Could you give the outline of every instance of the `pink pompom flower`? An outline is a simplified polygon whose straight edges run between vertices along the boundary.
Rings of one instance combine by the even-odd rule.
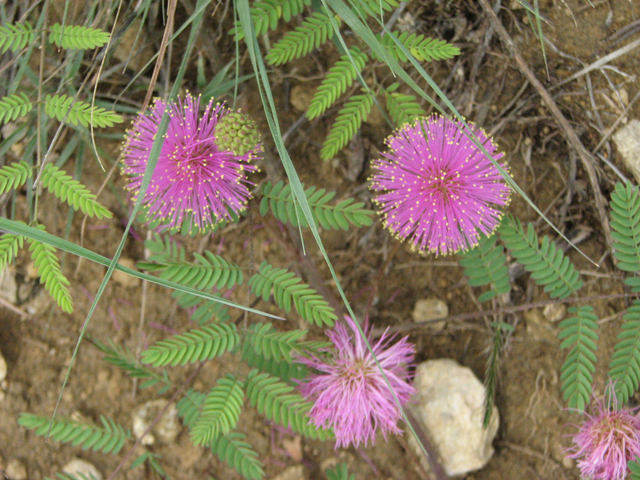
[[[345,316],[346,322],[339,322],[326,334],[335,347],[329,357],[300,358],[299,361],[316,370],[298,386],[302,396],[314,403],[309,414],[313,424],[320,428],[333,428],[336,439],[336,448],[343,446],[373,443],[376,432],[379,428],[385,437],[390,433],[402,433],[397,423],[402,413],[356,326],[351,317]],[[414,392],[414,388],[408,383],[409,378],[408,365],[413,359],[414,349],[405,337],[391,346],[392,337],[385,332],[378,341],[372,342],[369,329],[365,327],[365,332],[373,352],[386,376],[390,386],[401,405],[405,405]]]
[[[585,414],[586,418],[573,438],[574,445],[567,457],[576,459],[583,478],[590,478],[594,480],[622,480],[626,478],[628,473],[627,462],[640,456],[640,419],[633,410],[620,405],[615,395],[613,385],[609,385],[603,399],[596,399],[593,405],[593,414]]]
[[[421,252],[428,251],[443,255],[474,247],[479,241],[479,231],[487,235],[491,234],[499,224],[502,214],[498,208],[506,205],[509,201],[510,189],[499,171],[465,133],[474,133],[487,152],[497,161],[503,156],[482,129],[472,126],[468,131],[461,122],[434,115],[402,126],[385,141],[390,152],[381,154],[385,157],[372,162],[373,173],[370,188],[378,193],[374,201],[379,207],[385,226],[401,240],[410,239],[412,246]]]
[[[243,116],[211,101],[205,107],[203,114],[199,115],[200,99],[188,94],[174,102],[167,103],[161,99],[156,99],[148,111],[139,115],[126,135],[123,150],[121,170],[130,177],[127,189],[131,191],[135,201],[139,192],[153,143],[164,112],[168,110],[170,119],[165,139],[159,158],[143,200],[148,220],[173,229],[181,227],[185,218],[190,220],[189,226],[205,232],[220,221],[233,219],[233,215],[242,212],[251,196],[247,185],[252,185],[246,178],[246,172],[255,172],[257,167],[247,164],[263,149],[256,140],[260,137],[245,125],[233,125]],[[229,131],[236,136],[249,137],[253,145],[247,148],[234,149],[229,139]],[[226,127],[224,137],[219,135],[222,126]]]

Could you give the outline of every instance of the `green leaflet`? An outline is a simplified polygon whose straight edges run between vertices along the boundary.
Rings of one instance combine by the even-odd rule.
[[[293,274],[284,269],[275,268],[263,261],[258,272],[249,279],[248,283],[253,293],[257,296],[262,296],[263,300],[267,302],[272,293],[278,306],[289,313],[293,302],[299,315],[305,320],[320,326],[332,326],[337,318],[334,310],[323,297]]]
[[[93,49],[105,45],[109,40],[110,34],[99,29],[79,25],[62,27],[58,22],[50,27],[49,43],[65,49]]]
[[[269,64],[277,66],[309,54],[312,50],[321,46],[327,41],[332,30],[332,18],[326,13],[314,12],[299,26],[292,31],[288,32],[284,37],[274,44],[265,57],[265,59]]]
[[[640,300],[634,300],[633,304],[623,316],[624,322],[622,330],[617,337],[618,339],[609,367],[609,375],[611,379],[615,384],[615,391],[618,398],[621,403],[626,403],[633,394],[638,390],[640,378]]]
[[[520,221],[508,215],[503,221],[498,230],[501,239],[517,260],[527,271],[532,273],[531,278],[539,285],[544,287],[544,291],[549,293],[552,298],[564,299],[581,288],[583,284],[578,272],[571,262],[549,237],[545,235],[540,245],[532,224],[528,224],[525,232]]]
[[[200,413],[190,429],[191,439],[196,446],[208,445],[222,435],[226,435],[237,425],[244,401],[244,392],[242,386],[242,382],[228,373],[225,377],[217,380],[217,385],[210,390],[203,402]]]
[[[305,401],[301,395],[295,391],[295,387],[283,382],[278,378],[272,376],[267,373],[259,373],[255,369],[248,374],[246,385],[247,397],[251,405],[267,418],[308,438],[323,440],[332,437],[331,431],[317,428],[310,424],[308,413],[312,404]]]
[[[239,337],[235,324],[211,324],[198,329],[191,330],[184,334],[180,334],[158,342],[143,352],[141,361],[145,364],[150,364],[155,367],[170,365],[173,366],[209,360],[231,351],[238,345]]]
[[[27,237],[27,241],[30,245],[29,250],[41,280],[49,294],[63,311],[69,313],[73,312],[73,302],[68,288],[70,284],[67,278],[63,275],[59,261],[56,255],[56,249],[52,246]]]
[[[399,83],[395,83],[386,89],[385,88],[386,107],[396,127],[399,127],[418,118],[426,115],[417,98],[413,95],[400,93],[396,91],[399,87]]]
[[[417,60],[421,62],[429,62],[435,60],[443,60],[452,58],[460,54],[460,49],[446,42],[447,41],[426,37],[422,34],[410,33],[405,31],[400,33],[396,32],[383,36],[377,35],[378,40],[397,61],[407,62],[408,58],[405,54],[398,46],[391,35],[394,35]],[[380,59],[374,54],[379,61]]]
[[[640,196],[638,192],[638,188],[628,183],[624,185],[618,182],[611,196],[610,210],[611,220],[610,224],[614,250],[613,255],[618,260],[617,267],[624,271],[633,272],[640,272]]]
[[[91,217],[95,217],[99,219],[112,217],[112,213],[103,206],[96,200],[96,196],[92,193],[82,184],[73,178],[54,164],[50,163],[44,167],[41,179],[43,186],[61,200],[67,203],[74,208]]]
[[[80,125],[86,127],[110,127],[117,123],[123,123],[123,117],[115,112],[98,107],[92,107],[90,103],[79,101],[74,102],[73,98],[66,95],[58,95],[52,96],[49,93],[45,98],[45,113],[50,117],[55,118],[59,121],[75,126]]]
[[[492,234],[491,238],[481,234],[479,244],[474,248],[462,253],[459,264],[465,268],[464,273],[469,279],[468,284],[471,286],[481,286],[490,285],[490,290],[485,292],[478,297],[479,302],[488,301],[496,295],[507,293],[511,290],[508,268],[506,264],[506,258],[503,247],[496,245],[497,236]]]
[[[33,109],[33,104],[23,92],[10,95],[0,98],[0,123],[7,123],[23,117]]]
[[[307,118],[311,120],[320,116],[351,86],[359,73],[362,71],[368,59],[367,55],[359,50],[359,48],[352,46],[349,51],[353,62],[348,55],[344,55],[331,67],[314,95],[306,113]]]
[[[559,325],[561,330],[557,337],[563,341],[560,348],[571,348],[561,369],[561,375],[563,398],[568,401],[569,408],[583,412],[590,401],[590,396],[592,391],[593,375],[597,358],[594,352],[598,349],[595,342],[598,338],[596,331],[598,326],[596,322],[598,319],[591,306],[585,306],[578,308],[572,307],[567,310],[576,315],[563,321]]]
[[[369,226],[373,223],[374,212],[363,208],[364,202],[357,202],[352,198],[348,198],[335,205],[327,204],[335,197],[335,192],[331,192],[311,186],[305,189],[305,195],[310,205],[312,214],[316,222],[326,229],[337,229],[348,230],[351,223],[354,227]],[[290,223],[295,226],[308,227],[307,223],[298,207],[292,194],[290,184],[281,181],[273,185],[269,182],[265,182],[261,188],[262,197],[260,205],[260,212],[263,217],[270,210],[278,220],[284,223]]]
[[[36,33],[29,22],[25,22],[24,24],[12,24],[0,26],[0,49],[3,54],[8,50],[10,50],[15,53],[16,52],[35,42],[36,38]]]
[[[49,436],[52,440],[63,443],[68,443],[74,446],[79,446],[83,449],[108,454],[118,454],[126,441],[130,436],[130,432],[106,417],[100,416],[102,427],[81,423],[71,420],[57,418],[52,424],[48,417],[41,417],[26,413],[21,413],[18,419],[18,424],[26,428],[34,430],[36,435],[43,437]]]
[[[338,152],[344,148],[355,135],[363,122],[369,114],[373,105],[373,98],[368,93],[351,96],[340,111],[329,132],[326,138],[320,153],[321,159],[325,161],[332,159]]]
[[[303,11],[305,6],[309,6],[312,0],[263,0],[254,3],[251,7],[251,18],[254,28],[254,32],[257,37],[265,34],[270,30],[274,30],[278,24],[278,20],[283,19],[286,23],[293,17],[299,15]],[[239,40],[244,38],[244,32],[240,29],[237,23],[229,33]]]
[[[10,190],[19,188],[26,183],[27,179],[31,178],[33,170],[31,166],[23,160],[12,164],[3,166],[0,170],[0,195]]]

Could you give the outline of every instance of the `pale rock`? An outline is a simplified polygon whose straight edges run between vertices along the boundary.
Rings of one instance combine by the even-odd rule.
[[[155,424],[150,433],[144,436],[141,442],[144,445],[151,445],[155,444],[156,438],[161,442],[166,443],[170,443],[175,440],[180,430],[180,425],[178,419],[178,411],[172,403],[160,420]],[[161,399],[148,402],[134,412],[133,417],[133,431],[137,439],[141,438],[144,433],[157,416],[167,405],[167,400]]]
[[[489,460],[493,453],[492,442],[498,430],[499,416],[495,405],[488,427],[483,429],[483,423],[485,388],[469,368],[461,366],[452,359],[437,359],[421,363],[416,369],[414,384],[416,391],[414,399],[409,405],[414,415],[421,421],[439,454],[444,469],[449,476],[461,475],[482,468]],[[416,441],[410,437],[410,442],[418,455],[422,457]]]
[[[544,317],[550,322],[555,323],[561,320],[565,317],[567,310],[565,304],[555,303],[553,304],[549,304],[544,307],[543,312]]]
[[[618,130],[612,137],[622,158],[623,162],[626,166],[633,174],[637,182],[640,183],[640,121],[634,118],[626,125]]]
[[[416,302],[412,314],[413,322],[426,322],[448,317],[449,312],[447,304],[442,300],[434,298],[430,298],[428,299],[421,299]],[[444,321],[439,322],[431,322],[430,327],[438,331],[443,329],[445,325]]]
[[[0,353],[0,382],[2,382],[6,379],[8,370],[8,367],[6,361],[1,352]]]
[[[12,268],[13,267],[9,266],[3,270],[0,275],[0,297],[1,297],[11,303],[15,303],[17,298],[16,299],[16,295],[18,288],[17,283],[15,279],[15,273]]]
[[[272,480],[307,480],[307,477],[305,473],[304,467],[301,465],[297,465],[288,467],[283,471],[279,474],[272,478]]]
[[[92,479],[95,480],[103,480],[103,476],[94,465],[84,460],[76,458],[66,464],[62,469],[63,473],[80,478],[85,478],[88,480]]]
[[[11,459],[8,463],[4,471],[4,473],[8,479],[13,480],[26,480],[28,475],[26,466],[18,459]]]
[[[116,283],[125,287],[137,287],[140,283],[140,279],[129,274],[118,270],[114,270],[112,277]],[[123,266],[135,270],[135,262],[133,259],[120,257],[118,263]]]
[[[299,111],[306,111],[308,108],[313,98],[313,94],[311,90],[305,86],[301,85],[295,85],[290,92],[290,101],[291,105]]]

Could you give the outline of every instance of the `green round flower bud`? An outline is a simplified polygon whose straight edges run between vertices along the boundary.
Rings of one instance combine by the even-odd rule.
[[[215,140],[218,147],[221,150],[231,151],[234,155],[243,156],[259,147],[260,136],[255,123],[248,114],[247,116],[239,111],[229,113],[221,118],[216,125],[215,134]]]

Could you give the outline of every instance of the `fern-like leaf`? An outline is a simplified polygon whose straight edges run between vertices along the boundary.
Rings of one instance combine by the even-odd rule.
[[[323,297],[293,274],[284,269],[275,268],[263,261],[258,272],[250,278],[248,283],[253,293],[257,296],[262,296],[263,300],[267,301],[273,292],[276,303],[288,313],[293,303],[299,315],[305,320],[320,326],[332,326],[337,318],[334,310]]]
[[[213,453],[223,460],[229,465],[236,470],[248,480],[261,480],[264,476],[264,469],[262,464],[258,458],[258,453],[247,443],[243,440],[247,437],[239,432],[230,432],[229,434],[218,437],[212,444],[211,448]]]
[[[99,29],[79,25],[73,26],[67,26],[63,27],[57,23],[50,27],[49,43],[65,49],[93,49],[105,45],[109,40],[110,34]]]
[[[9,233],[4,233],[0,238],[0,273],[2,273],[9,263],[11,263],[16,257],[19,249],[23,247],[25,237]]]
[[[205,398],[199,415],[190,430],[192,441],[196,446],[207,445],[222,435],[227,435],[236,425],[239,419],[244,400],[244,392],[242,388],[242,382],[228,373],[225,378],[218,379],[216,386],[212,388]]]
[[[338,152],[344,148],[355,135],[363,122],[369,114],[373,104],[373,98],[367,94],[359,94],[351,97],[340,110],[337,117],[330,130],[326,138],[320,153],[320,157],[325,161],[332,159]]]
[[[352,60],[346,55],[341,56],[339,60],[330,68],[313,97],[306,113],[307,118],[311,120],[320,116],[337,100],[339,96],[346,92],[347,88],[352,85],[357,76],[363,69],[368,59],[367,55],[354,46],[349,49]]]
[[[566,319],[559,324],[561,330],[557,337],[563,341],[560,348],[571,348],[561,369],[561,375],[563,398],[568,401],[569,408],[583,412],[588,404],[592,390],[593,375],[597,359],[595,353],[597,349],[595,342],[598,338],[596,331],[598,326],[596,322],[598,319],[591,306],[584,306],[579,308],[571,307],[568,311],[577,316]]]
[[[165,370],[161,375],[149,368],[141,364],[134,354],[130,351],[124,348],[115,345],[110,338],[109,345],[101,343],[94,339],[90,341],[105,355],[104,360],[126,372],[130,377],[142,380],[139,388],[144,388],[153,386],[159,383],[164,384],[162,388],[158,391],[159,395],[163,394],[172,384]]]
[[[254,29],[254,34],[258,37],[263,35],[270,30],[274,30],[278,24],[278,20],[282,18],[286,23],[293,17],[299,15],[303,11],[305,6],[309,6],[312,0],[263,0],[255,3],[251,6],[250,13]],[[239,40],[246,36],[237,23],[229,33]]]
[[[31,178],[32,174],[32,167],[24,161],[21,161],[10,165],[6,165],[0,168],[0,195],[10,190],[19,188],[26,183],[27,179]]]
[[[339,463],[333,468],[328,468],[325,472],[327,480],[355,480],[355,474],[349,474],[348,467],[346,463]]]
[[[63,311],[69,313],[73,312],[73,302],[68,287],[70,284],[68,280],[62,273],[60,264],[56,255],[56,249],[52,246],[30,238],[26,238],[30,245],[29,250],[41,280],[49,294]]]
[[[308,414],[312,404],[305,401],[301,395],[295,392],[295,388],[266,373],[259,373],[255,369],[247,376],[246,389],[247,397],[251,405],[270,420],[306,437],[314,439],[324,440],[332,436],[331,431],[317,428],[309,424],[310,420]]]
[[[635,272],[640,272],[640,195],[637,188],[629,183],[625,185],[618,182],[614,191],[611,196],[611,233],[613,241],[614,257],[618,260],[617,267],[624,271]]]
[[[554,298],[564,299],[581,288],[583,284],[578,272],[570,261],[548,236],[544,236],[540,245],[532,224],[528,224],[526,232],[518,220],[509,215],[502,223],[498,231],[502,240],[517,260],[527,271],[532,273],[531,278]]]
[[[247,330],[246,340],[251,345],[251,349],[257,354],[267,359],[273,359],[277,362],[283,361],[287,363],[292,363],[293,361],[291,356],[293,352],[297,352],[301,354],[314,354],[332,345],[328,342],[303,342],[299,340],[307,333],[303,330],[294,330],[285,332],[281,332],[274,329],[271,323],[256,323]]]
[[[356,11],[362,15],[371,16],[379,20],[384,13],[385,12],[389,12],[395,10],[400,4],[394,0],[359,0],[357,1],[351,2],[351,7]]]
[[[326,13],[315,12],[302,23],[292,31],[288,32],[284,37],[274,44],[265,57],[266,61],[272,65],[280,65],[308,54],[315,48],[319,47],[327,41],[329,34],[333,31],[332,24],[333,19]]]
[[[335,192],[328,192],[324,189],[317,189],[313,186],[305,189],[305,195],[309,204],[314,221],[326,229],[340,229],[347,230],[350,224],[356,227],[372,225],[374,212],[363,208],[364,202],[357,202],[352,198],[346,199],[334,206],[327,204],[335,197]],[[293,195],[290,185],[280,181],[274,185],[266,181],[261,188],[262,198],[260,206],[261,216],[265,216],[269,209],[277,219],[284,223],[290,223],[295,226],[300,226],[307,228],[308,224]]]
[[[6,123],[17,119],[18,118],[23,117],[33,109],[33,104],[23,92],[18,93],[20,94],[13,94],[0,98],[0,123]]]
[[[484,412],[483,419],[483,429],[488,427],[492,416],[499,375],[500,360],[504,343],[504,338],[508,333],[514,330],[514,326],[504,323],[492,322],[493,332],[493,336],[487,361],[485,371],[485,395],[483,408]]]
[[[489,237],[482,235],[479,244],[474,248],[462,253],[461,256],[460,265],[465,268],[464,273],[469,279],[468,284],[471,286],[481,286],[490,285],[490,290],[477,297],[480,302],[488,301],[496,295],[507,293],[511,290],[506,259],[503,247],[496,245],[496,234]]]
[[[633,460],[629,460],[627,464],[627,466],[631,474],[631,475],[628,480],[640,480],[640,458],[636,456]]]
[[[73,98],[66,95],[58,95],[52,96],[48,93],[45,99],[45,112],[49,117],[56,118],[58,121],[63,122],[76,126],[81,125],[85,127],[110,127],[117,123],[123,123],[123,117],[115,112],[99,107],[92,107],[91,104],[80,101],[74,103]]]
[[[250,366],[277,377],[285,382],[290,383],[306,378],[308,374],[308,369],[304,364],[293,362],[289,363],[276,361],[272,356],[268,358],[257,353],[250,342],[244,342],[242,352],[242,359]]]
[[[169,365],[174,366],[201,361],[210,360],[234,349],[240,340],[235,324],[212,324],[198,329],[194,329],[184,334],[178,335],[158,342],[142,353],[142,363],[156,367]]]
[[[387,109],[394,123],[398,127],[415,119],[427,114],[415,96],[401,93],[396,91],[399,87],[399,83],[395,83],[385,90],[386,102]]]
[[[24,24],[17,24],[0,26],[0,49],[3,54],[10,49],[13,53],[24,48],[29,44],[33,44],[36,39],[36,34],[29,22],[25,22]]]
[[[630,397],[638,390],[640,379],[640,300],[634,300],[633,304],[627,311],[623,317],[625,322],[621,332],[618,336],[618,342],[615,347],[609,367],[609,375],[611,379],[615,384],[615,391],[618,398],[621,403],[627,403]]]
[[[74,208],[91,217],[95,217],[99,219],[112,217],[112,213],[105,207],[96,201],[96,196],[92,193],[82,184],[73,178],[54,164],[50,163],[44,167],[41,179],[43,186],[61,200],[67,203]]]
[[[398,61],[404,62],[409,61],[407,57],[397,44],[392,35],[420,62],[429,62],[435,60],[443,60],[451,58],[460,54],[459,48],[452,45],[443,40],[434,39],[420,34],[405,32],[398,34],[393,32],[378,39],[391,55]]]
[[[18,418],[19,425],[35,431],[36,435],[43,437],[49,436],[52,440],[63,443],[68,443],[74,446],[79,446],[84,450],[88,450],[105,453],[118,454],[125,442],[130,436],[130,432],[106,417],[100,416],[102,427],[81,423],[71,420],[58,418],[51,423],[49,417],[41,417],[23,412]]]

